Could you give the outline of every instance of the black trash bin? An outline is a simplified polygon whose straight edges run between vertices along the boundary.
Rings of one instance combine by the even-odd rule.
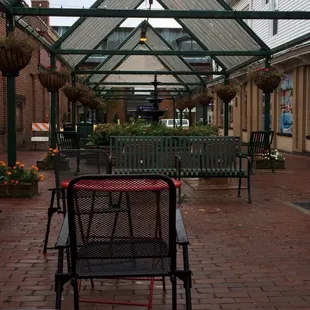
[[[74,127],[72,123],[64,123],[63,126],[63,130],[66,131],[75,131]]]

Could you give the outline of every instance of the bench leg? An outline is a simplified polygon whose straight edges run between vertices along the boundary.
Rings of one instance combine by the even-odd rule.
[[[182,202],[181,191],[181,186],[178,190],[178,203],[181,203]]]
[[[238,192],[238,197],[241,197],[241,191],[242,179],[243,178],[239,177]]]
[[[248,175],[247,181],[248,195],[248,203],[252,203],[251,194],[251,188],[250,175]]]

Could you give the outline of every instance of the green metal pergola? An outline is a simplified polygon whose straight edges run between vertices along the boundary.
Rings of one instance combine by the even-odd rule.
[[[19,0],[0,0],[1,7],[6,15],[6,29],[7,35],[18,27],[30,35],[34,36],[50,54],[51,64],[51,69],[56,69],[56,58],[72,70],[72,84],[78,78],[86,77],[83,81],[107,98],[114,98],[119,97],[129,99],[145,96],[124,91],[121,95],[111,88],[117,87],[121,89],[128,87],[148,87],[152,85],[149,76],[156,74],[162,79],[160,87],[167,92],[167,98],[175,99],[176,94],[186,94],[194,92],[196,88],[204,87],[210,83],[224,82],[229,84],[229,76],[234,72],[247,66],[256,61],[264,61],[266,67],[270,67],[272,56],[280,52],[310,40],[310,32],[289,42],[272,49],[242,20],[247,19],[267,19],[310,20],[310,12],[300,11],[234,11],[223,0],[185,0],[181,1],[169,0],[157,0],[165,10],[149,10],[137,9],[145,0],[129,0],[124,5],[123,0],[117,0],[107,10],[105,6],[106,0],[97,0],[89,9],[49,8],[33,8],[27,7]],[[183,51],[175,50],[153,27],[147,23],[147,40],[141,49],[139,42],[141,24],[114,50],[105,50],[101,48],[103,42],[124,22],[126,18],[174,18],[188,34],[201,47],[201,51]],[[23,16],[70,16],[79,18],[66,33],[53,44],[46,41],[31,27],[23,20]],[[7,82],[8,152],[8,165],[13,165],[16,160],[16,96],[15,75],[7,75]],[[162,66],[157,70],[133,70],[123,69],[124,65],[130,63],[133,57],[148,57]],[[197,72],[183,57],[211,57],[219,70]],[[51,92],[50,124],[51,128],[51,146],[55,148],[56,108],[57,93]],[[95,55],[107,56],[94,70],[80,69],[89,57]],[[265,94],[265,112],[264,129],[269,131],[270,111],[270,94]],[[224,134],[228,136],[228,103],[224,108]],[[142,77],[142,80],[125,80],[126,76]],[[116,81],[112,79],[113,75],[121,79]],[[211,80],[207,79],[210,75],[217,77]]]

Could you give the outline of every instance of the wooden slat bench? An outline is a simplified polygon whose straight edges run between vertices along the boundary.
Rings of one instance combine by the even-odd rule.
[[[251,168],[249,157],[240,154],[241,142],[239,137],[163,137],[154,136],[150,137],[130,136],[116,137],[111,137],[110,154],[115,156],[113,172],[117,174],[130,174],[145,173],[164,174],[176,179],[187,178],[239,178],[238,196],[240,196],[242,178],[247,178],[248,196],[248,201],[251,202],[250,170]],[[247,170],[242,169],[242,158],[247,159]],[[110,160],[110,167],[112,167],[112,161]],[[111,173],[113,168],[110,168]]]

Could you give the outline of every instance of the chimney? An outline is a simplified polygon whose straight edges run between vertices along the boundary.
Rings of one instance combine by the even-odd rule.
[[[49,8],[49,0],[31,0],[31,6],[34,8],[38,7],[45,8]],[[40,17],[46,24],[46,25],[50,26],[50,17],[48,16],[40,16]]]

